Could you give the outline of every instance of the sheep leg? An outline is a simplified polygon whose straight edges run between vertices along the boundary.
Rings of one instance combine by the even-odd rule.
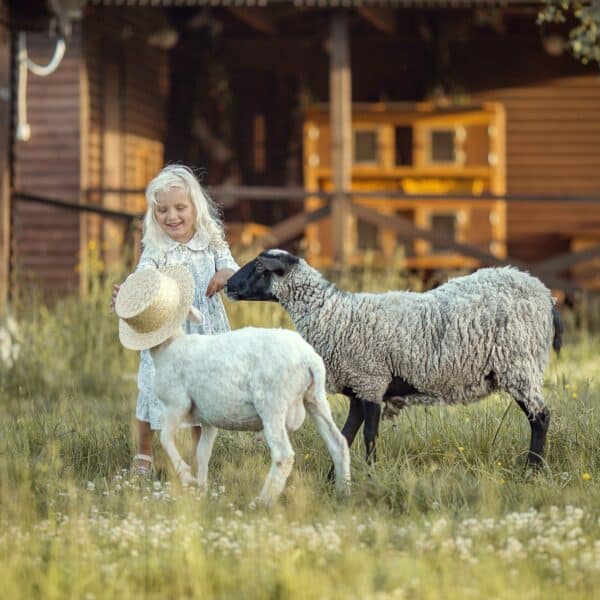
[[[192,474],[191,469],[181,456],[178,451],[175,444],[175,436],[178,426],[183,420],[189,409],[184,411],[171,408],[166,414],[164,420],[164,425],[161,431],[160,436],[161,444],[181,480],[185,484],[194,484],[195,480]]]
[[[207,484],[208,470],[209,461],[211,456],[214,442],[218,432],[217,428],[203,423],[202,429],[202,433],[196,449],[196,460],[198,468],[197,479],[198,486],[202,489],[205,489]]]
[[[258,499],[259,503],[268,506],[272,505],[277,499],[282,492],[286,482],[292,470],[294,458],[294,452],[290,442],[284,420],[276,423],[265,423],[263,418],[265,439],[270,448],[272,461],[271,467]]]
[[[542,399],[537,402],[540,408],[537,412],[532,411],[528,403],[520,399],[515,399],[518,405],[526,415],[531,427],[531,436],[530,449],[528,455],[528,464],[535,468],[539,468],[543,463],[544,449],[546,437],[550,421],[550,414],[548,408],[544,406]]]
[[[348,447],[352,445],[357,433],[361,426],[364,420],[363,402],[350,390],[345,389],[344,392],[349,397],[350,405],[348,416],[341,432],[347,441]],[[328,473],[327,479],[329,482],[333,482],[335,473],[334,466],[332,466]]]
[[[363,431],[366,453],[366,459],[369,464],[373,464],[376,460],[376,437],[377,439],[381,412],[381,405],[370,401],[363,401],[364,421],[365,422]]]
[[[331,414],[331,410],[326,398],[315,398],[314,401],[307,402],[306,407],[308,412],[313,419],[316,427],[321,436],[324,440],[334,464],[336,488],[339,495],[349,495],[350,475],[350,459],[348,445],[346,439],[340,432],[335,423]]]

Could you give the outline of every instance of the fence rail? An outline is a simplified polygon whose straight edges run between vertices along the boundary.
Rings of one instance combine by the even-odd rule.
[[[381,198],[415,200],[448,200],[487,201],[530,202],[591,203],[600,203],[600,195],[552,194],[509,194],[497,195],[486,193],[477,195],[469,194],[408,194],[400,190],[382,190],[357,191],[349,190],[342,194],[349,199],[358,198],[366,199],[371,198]],[[330,201],[340,194],[321,190],[309,190],[297,187],[253,186],[207,186],[207,190],[213,198],[232,197],[262,201],[292,201],[303,200],[307,198],[318,198]],[[139,195],[145,193],[145,189],[139,188],[87,188],[86,193],[87,197],[108,194]]]
[[[537,275],[550,286],[572,292],[581,289],[575,282],[564,276],[565,272],[576,264],[600,257],[600,244],[587,249],[554,256],[535,264],[527,264],[510,257],[503,259],[467,244],[460,243],[448,236],[415,226],[412,222],[398,215],[384,215],[373,208],[354,203],[353,199],[379,198],[404,199],[423,201],[431,200],[494,201],[521,202],[600,203],[600,196],[584,195],[533,195],[513,194],[497,195],[485,194],[476,196],[467,194],[453,195],[432,194],[412,195],[390,190],[349,191],[342,194],[348,201],[350,210],[356,217],[379,227],[393,230],[404,239],[424,239],[433,243],[437,246],[477,260],[483,265],[494,265],[511,264],[528,270]],[[216,186],[208,188],[209,193],[216,198],[229,197],[267,201],[296,201],[308,198],[320,198],[326,201],[326,205],[314,211],[301,211],[286,218],[272,226],[258,241],[265,246],[284,243],[300,235],[308,224],[316,222],[331,214],[332,201],[341,196],[332,192],[307,190],[302,188],[228,186]],[[22,192],[14,191],[11,196],[15,200],[39,203],[66,209],[95,214],[105,217],[124,220],[130,225],[143,216],[139,213],[110,209],[91,202],[75,203]],[[146,190],[135,188],[89,188],[84,193],[88,199],[106,194],[143,194]]]

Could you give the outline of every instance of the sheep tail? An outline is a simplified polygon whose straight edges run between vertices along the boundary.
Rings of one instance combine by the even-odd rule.
[[[563,340],[562,341],[562,337],[564,330],[564,325],[558,309],[555,304],[552,307],[552,314],[554,330],[554,335],[553,339],[552,346],[557,355],[559,355]]]

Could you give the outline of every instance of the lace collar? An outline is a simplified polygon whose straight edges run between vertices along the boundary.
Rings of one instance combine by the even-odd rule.
[[[194,235],[189,241],[185,243],[181,243],[171,238],[168,239],[166,245],[166,250],[169,251],[173,250],[179,246],[183,246],[193,251],[200,251],[204,250],[208,247],[209,243],[208,236],[197,231]]]

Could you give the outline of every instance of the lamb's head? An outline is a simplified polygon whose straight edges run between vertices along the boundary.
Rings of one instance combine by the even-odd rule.
[[[227,296],[233,300],[274,301],[278,301],[277,290],[278,282],[287,277],[296,267],[300,262],[299,258],[283,250],[271,249],[264,251],[234,274],[228,281],[226,287]]]

